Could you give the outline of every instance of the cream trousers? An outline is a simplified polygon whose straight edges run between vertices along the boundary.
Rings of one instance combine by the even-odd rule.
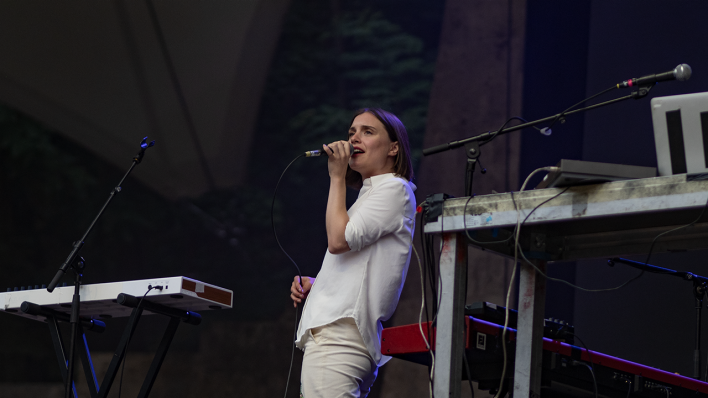
[[[305,345],[301,377],[301,398],[332,398],[347,397],[366,398],[377,375],[378,368],[370,356],[353,318],[343,318],[325,326],[311,329]]]

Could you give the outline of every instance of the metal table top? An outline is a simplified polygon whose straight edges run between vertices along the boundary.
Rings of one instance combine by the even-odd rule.
[[[647,253],[654,237],[660,233],[691,222],[697,218],[708,201],[708,180],[693,179],[683,175],[611,182],[600,184],[572,187],[555,198],[564,188],[554,188],[462,198],[449,199],[444,203],[442,216],[425,226],[425,233],[457,232],[466,230],[475,241],[469,244],[513,257],[512,233],[519,215],[522,220],[531,214],[523,225],[521,243],[525,250],[544,252],[543,258],[549,261],[567,261],[576,259]],[[708,248],[708,210],[695,225],[664,236],[657,241],[653,252],[679,251]],[[531,213],[534,208],[550,198],[552,199]]]

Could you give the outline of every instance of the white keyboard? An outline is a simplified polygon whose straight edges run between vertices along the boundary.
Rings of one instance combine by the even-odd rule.
[[[116,298],[121,292],[140,298],[148,291],[148,286],[162,286],[163,290],[155,289],[150,290],[145,299],[153,302],[187,311],[199,312],[207,310],[232,308],[233,302],[233,291],[182,276],[119,282],[83,285],[80,290],[80,316],[101,319],[119,317],[126,317],[131,314],[132,308],[116,304]],[[21,304],[26,301],[62,312],[70,314],[74,290],[73,286],[57,287],[51,294],[45,289],[22,290],[0,293],[0,310],[9,313],[37,320],[44,321],[45,317],[25,314],[20,309]],[[146,309],[143,314],[151,314]]]

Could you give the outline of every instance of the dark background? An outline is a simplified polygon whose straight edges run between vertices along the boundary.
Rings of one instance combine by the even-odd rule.
[[[654,97],[708,91],[708,75],[701,72],[708,66],[708,57],[699,49],[708,45],[708,33],[700,21],[708,6],[700,1],[639,1],[611,2],[607,1],[553,2],[528,2],[528,19],[524,95],[524,117],[531,119],[549,115],[629,78],[667,71],[682,63],[688,63],[695,72],[689,81],[659,83],[643,99],[626,101],[568,118],[565,124],[556,126],[551,137],[525,132],[522,139],[522,177],[538,167],[554,165],[560,158],[656,167],[656,155],[649,101]],[[692,374],[695,312],[691,283],[670,277],[646,274],[642,278],[620,290],[604,293],[587,293],[549,282],[546,316],[574,321],[578,335],[591,349],[684,375]],[[604,259],[580,261],[576,264],[549,264],[550,274],[572,281],[585,288],[603,288],[617,286],[636,275],[639,271],[620,265],[610,268]],[[706,252],[695,252],[652,255],[651,264],[707,275]],[[590,102],[596,103],[630,93],[615,91]],[[637,256],[630,259],[645,261],[647,256]]]
[[[418,176],[424,166],[442,173],[462,172],[435,169],[435,161],[421,162],[431,88],[446,71],[436,66],[445,9],[459,2],[293,0],[288,6],[261,98],[250,148],[246,178],[236,186],[215,188],[194,197],[166,198],[148,184],[129,177],[81,251],[87,261],[85,284],[184,275],[234,290],[234,309],[204,313],[204,323],[199,328],[181,325],[153,396],[239,395],[266,396],[283,393],[290,357],[290,336],[294,315],[287,291],[295,269],[276,246],[270,225],[270,205],[276,182],[289,162],[299,153],[344,136],[352,111],[362,106],[382,106],[399,115],[410,131]],[[652,97],[708,91],[708,37],[704,22],[708,7],[704,1],[592,1],[526,0],[522,114],[528,121],[550,115],[626,79],[670,70],[680,63],[688,63],[695,73],[688,82],[665,82],[654,87],[649,96],[570,117],[547,138],[530,129],[521,133],[519,183],[533,170],[566,158],[655,167],[656,161],[649,103]],[[124,168],[116,166],[26,110],[7,102],[0,109],[0,219],[1,287],[47,284],[75,241],[80,237],[130,163],[131,148]],[[662,276],[646,275],[626,288],[608,293],[582,293],[549,282],[546,316],[574,322],[578,334],[590,349],[682,374],[691,374],[694,312],[690,283]],[[328,178],[324,161],[309,159],[296,161],[284,175],[275,203],[275,223],[281,242],[306,275],[317,273],[326,245],[323,223]],[[61,383],[45,326],[7,315],[0,318],[0,394],[42,396]],[[589,288],[616,286],[638,273],[621,265],[610,269],[603,259],[549,265],[550,274]],[[128,394],[138,387],[165,321],[146,317],[131,344],[126,375]],[[708,275],[703,252],[652,255],[656,265]],[[104,336],[89,336],[100,378],[125,321],[113,320]],[[395,396],[396,387],[381,387],[388,376],[384,371],[371,396]],[[301,356],[297,351],[288,396],[296,396]],[[134,175],[160,163],[149,151]],[[499,126],[470,127],[469,136]],[[469,80],[481,74],[470,61]],[[448,140],[463,138],[466,133],[448,132]],[[593,102],[626,94],[616,91]],[[427,396],[427,389],[419,389],[414,396]],[[419,200],[432,192],[417,192]]]

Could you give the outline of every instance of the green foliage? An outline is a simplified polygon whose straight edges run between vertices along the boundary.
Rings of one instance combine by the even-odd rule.
[[[3,174],[8,183],[19,184],[29,197],[50,197],[64,190],[68,190],[79,199],[85,197],[86,190],[96,182],[74,155],[60,149],[58,143],[59,139],[53,135],[42,125],[33,119],[0,105],[0,161],[4,170]],[[33,178],[26,178],[29,174]]]
[[[274,188],[279,175],[291,159],[306,150],[320,149],[322,144],[345,139],[354,111],[364,107],[380,107],[396,114],[407,128],[411,142],[414,167],[418,165],[425,127],[430,87],[432,83],[433,66],[429,50],[421,39],[405,31],[374,8],[378,3],[356,0],[349,1],[327,0],[294,0],[285,20],[280,43],[274,57],[261,106],[252,158],[251,184],[265,190]],[[324,224],[328,181],[325,161],[313,159],[294,162],[284,175],[276,202],[283,215],[283,222],[276,225],[283,245],[305,274],[317,273],[327,245]],[[280,267],[295,272],[282,254]],[[350,192],[349,203],[353,201],[357,193]]]
[[[291,151],[295,142],[298,150],[316,149],[323,143],[345,138],[353,110],[365,107],[381,107],[398,115],[407,127],[414,149],[421,146],[433,69],[432,62],[425,60],[423,42],[389,21],[380,13],[354,2],[340,4],[341,10],[334,11],[321,1],[303,1],[294,2],[285,25],[283,38],[273,64],[262,109],[261,126],[271,141],[287,142]],[[420,151],[414,151],[415,163]]]

